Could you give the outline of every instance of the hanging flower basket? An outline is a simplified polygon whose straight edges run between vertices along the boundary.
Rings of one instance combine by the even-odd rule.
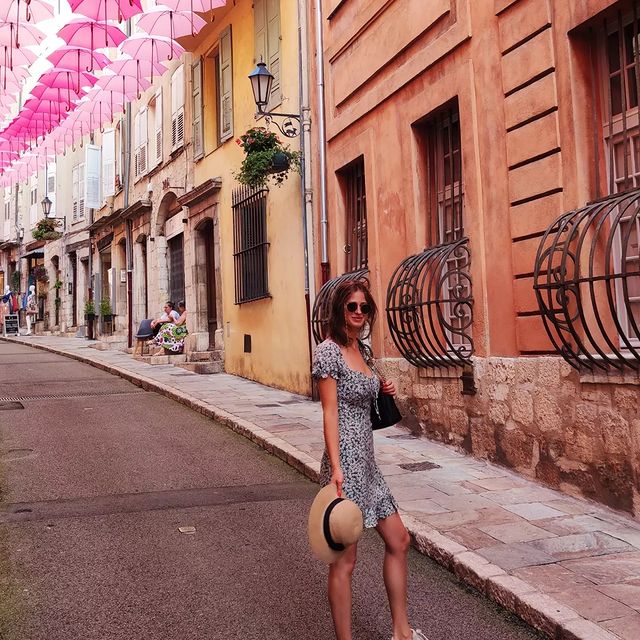
[[[279,187],[288,176],[290,170],[300,171],[300,152],[292,151],[287,147],[283,146],[278,136],[262,127],[256,127],[249,130],[236,141],[243,149],[246,155],[239,170],[235,175],[236,179],[242,184],[255,188],[265,187],[270,178]]]
[[[61,237],[63,235],[56,229],[61,225],[60,220],[44,218],[37,222],[35,227],[32,232],[32,235],[35,240],[44,240],[46,241],[55,240]]]
[[[38,282],[45,283],[49,282],[49,277],[46,269],[43,265],[39,265],[34,268],[33,273],[34,277]]]

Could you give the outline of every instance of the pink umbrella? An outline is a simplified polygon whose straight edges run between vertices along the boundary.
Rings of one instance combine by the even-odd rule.
[[[145,35],[134,35],[126,40],[120,47],[121,52],[135,59],[145,59],[154,62],[159,62],[164,59],[171,60],[175,57],[181,56],[185,51],[182,46],[168,38],[147,36]]]
[[[47,60],[53,63],[54,67],[61,69],[66,69],[80,71],[81,67],[91,72],[94,68],[103,69],[110,62],[109,58],[104,54],[84,48],[67,46],[63,46],[47,56]]]
[[[139,98],[141,91],[151,87],[151,83],[143,78],[137,79],[131,76],[115,75],[105,75],[100,78],[97,85],[101,89],[109,91],[118,91],[124,96],[129,99]]]
[[[84,15],[95,20],[102,20],[106,22],[113,20],[121,22],[130,18],[142,12],[141,0],[69,0],[69,4],[74,12]]]
[[[54,16],[53,8],[49,3],[42,0],[4,0],[3,5],[0,9],[0,22],[7,22],[32,21],[36,23],[50,19]]]
[[[118,47],[127,37],[121,29],[114,25],[109,25],[101,22],[81,18],[72,20],[58,31],[57,35],[64,40],[71,46],[76,46],[93,50],[100,47],[95,46],[97,41],[96,38],[104,39],[104,47]]]
[[[38,56],[28,48],[22,47],[21,49],[12,49],[13,66],[29,66],[36,60]],[[0,45],[0,65],[3,66],[9,67],[10,55],[10,48],[6,45]]]
[[[73,90],[63,91],[61,89],[48,87],[40,84],[34,87],[31,92],[31,96],[35,98],[54,100],[64,104],[68,110],[75,106],[75,101],[87,93],[84,89],[79,92],[74,92]]]
[[[0,22],[0,44],[4,44],[18,48],[21,46],[31,46],[40,44],[44,39],[44,34],[37,28],[28,24],[23,24],[20,30],[20,41],[18,44],[16,34],[18,24],[14,22]]]
[[[147,60],[133,59],[120,59],[110,63],[109,65],[105,67],[105,71],[111,71],[118,75],[125,75],[140,78],[153,78],[154,72],[160,76],[166,71],[166,67],[159,63],[153,63]]]
[[[206,21],[199,16],[190,11],[176,11],[158,8],[145,13],[138,21],[137,26],[150,35],[170,37],[173,40],[179,37],[190,35],[194,36],[206,25]]]
[[[175,11],[189,11],[201,13],[206,13],[215,9],[226,6],[226,0],[162,0],[162,4]]]

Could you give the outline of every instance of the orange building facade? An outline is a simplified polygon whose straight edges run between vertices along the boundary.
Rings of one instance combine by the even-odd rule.
[[[638,114],[640,5],[600,0],[321,0],[323,69],[325,114],[327,207],[316,221],[317,281],[321,290],[314,311],[318,338],[327,295],[340,276],[367,278],[382,312],[371,342],[387,373],[398,380],[406,422],[414,432],[451,443],[571,493],[585,495],[625,511],[640,514],[640,280],[639,236],[640,119]]]

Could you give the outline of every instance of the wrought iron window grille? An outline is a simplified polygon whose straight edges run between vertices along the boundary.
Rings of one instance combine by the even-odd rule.
[[[363,282],[369,287],[368,273],[367,268],[355,271],[343,274],[326,282],[321,288],[318,293],[315,300],[312,312],[312,331],[313,337],[316,343],[322,342],[327,336],[327,327],[330,316],[331,306],[331,300],[334,292],[341,283],[348,280],[354,280]]]
[[[536,258],[534,277],[534,287],[547,334],[560,355],[576,369],[603,370],[640,370],[640,256],[638,246],[640,235],[640,188],[597,200],[580,209],[564,214],[548,228],[541,240]]]
[[[234,249],[235,304],[240,304],[270,297],[268,283],[268,251],[269,243],[267,237],[267,197],[268,189],[255,189],[244,186],[233,190],[232,198]]]
[[[405,359],[417,367],[439,368],[469,365],[474,351],[474,345],[471,331],[473,322],[473,305],[469,243],[468,238],[463,238],[454,242],[431,247],[419,254],[408,257],[398,266],[389,283],[386,304],[387,319],[391,335],[396,346]]]

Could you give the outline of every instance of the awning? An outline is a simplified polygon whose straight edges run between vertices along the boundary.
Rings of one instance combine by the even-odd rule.
[[[37,248],[39,249],[34,249],[20,256],[20,258],[37,258],[44,257],[44,248]]]

